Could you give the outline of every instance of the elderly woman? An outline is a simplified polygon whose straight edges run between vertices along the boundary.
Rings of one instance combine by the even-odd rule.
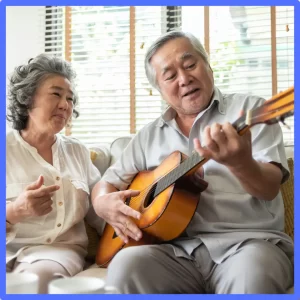
[[[6,137],[7,156],[6,161],[6,258],[7,272],[29,272],[38,274],[40,281],[39,293],[46,293],[49,281],[56,277],[74,275],[83,269],[87,243],[87,237],[83,220],[90,207],[89,198],[90,192],[100,178],[100,174],[91,162],[88,149],[80,142],[74,138],[64,136],[59,134],[68,123],[72,115],[77,118],[78,114],[74,108],[78,101],[74,87],[75,74],[68,62],[56,57],[49,57],[43,54],[31,60],[27,65],[23,65],[16,68],[10,80],[8,101],[9,100],[7,119],[12,123],[13,130],[8,133]]]

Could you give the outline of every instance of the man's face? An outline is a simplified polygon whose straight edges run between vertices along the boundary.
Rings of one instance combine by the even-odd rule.
[[[204,62],[200,55],[196,53],[188,39],[184,38],[178,38],[169,41],[158,50],[151,59],[151,64],[156,73],[156,79],[161,93],[166,102],[176,110],[179,115],[196,115],[207,107],[212,97],[214,83],[212,70],[209,65]]]

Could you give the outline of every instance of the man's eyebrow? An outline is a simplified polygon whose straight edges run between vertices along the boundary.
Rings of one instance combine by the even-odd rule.
[[[58,86],[51,86],[50,89],[55,89],[56,90],[63,91],[64,89],[62,87]],[[74,93],[70,90],[67,91],[73,95]]]
[[[194,57],[194,55],[188,52],[184,52],[186,53],[183,53],[181,57],[179,58],[183,61],[190,58]],[[166,66],[162,68],[162,75],[163,75],[168,72],[171,68],[168,66]]]
[[[181,60],[185,60],[189,58],[194,57],[194,55],[188,52],[187,52],[183,53],[183,55],[181,56]]]

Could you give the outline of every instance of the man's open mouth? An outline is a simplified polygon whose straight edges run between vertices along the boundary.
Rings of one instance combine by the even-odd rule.
[[[198,91],[199,89],[200,88],[196,88],[192,90],[183,95],[183,97],[190,95]]]

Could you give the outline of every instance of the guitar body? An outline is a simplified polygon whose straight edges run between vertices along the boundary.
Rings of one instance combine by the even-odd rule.
[[[99,243],[96,258],[97,265],[102,266],[107,266],[112,258],[123,248],[131,246],[151,244],[167,241],[174,239],[182,234],[190,222],[194,214],[197,207],[201,192],[208,186],[204,180],[200,185],[196,185],[189,179],[198,168],[195,168],[173,184],[168,187],[159,194],[155,198],[151,198],[151,187],[164,175],[168,173],[180,164],[186,157],[181,153],[177,151],[166,158],[161,165],[152,171],[148,171],[140,172],[134,179],[128,189],[137,190],[141,191],[140,195],[132,198],[128,201],[128,205],[142,214],[139,220],[132,219],[143,232],[143,238],[137,242],[131,239],[127,245],[116,235],[112,226],[106,224],[104,231]]]

